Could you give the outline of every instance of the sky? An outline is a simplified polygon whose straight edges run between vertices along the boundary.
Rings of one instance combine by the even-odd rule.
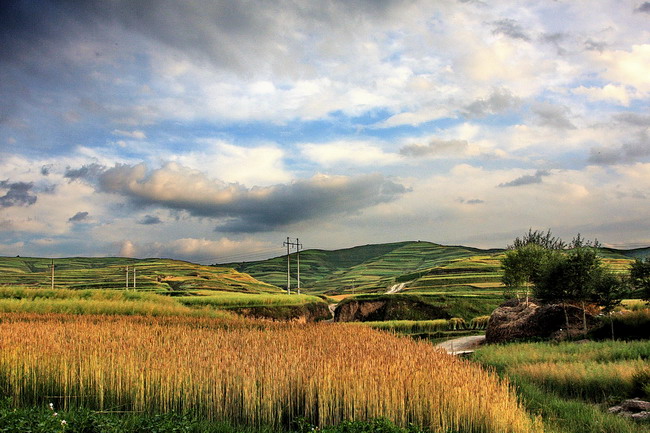
[[[576,233],[615,248],[650,247],[650,2],[637,0],[482,1],[478,0],[227,0],[87,0],[5,0],[0,11],[0,255],[52,257],[89,256],[167,257],[209,264],[280,256],[287,237],[307,248],[335,249],[367,244],[412,240],[499,249],[533,228],[570,240]]]

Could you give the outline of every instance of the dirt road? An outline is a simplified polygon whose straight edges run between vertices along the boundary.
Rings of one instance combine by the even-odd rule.
[[[472,352],[483,343],[485,339],[485,335],[480,335],[478,336],[470,336],[458,338],[440,343],[436,346],[442,348],[446,350],[450,354],[455,355]]]

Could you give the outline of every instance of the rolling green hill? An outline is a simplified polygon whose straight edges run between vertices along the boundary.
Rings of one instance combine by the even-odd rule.
[[[54,283],[56,288],[75,289],[126,289],[126,267],[129,267],[129,288],[133,287],[133,269],[136,273],[136,286],[139,291],[143,290],[159,292],[184,292],[190,290],[212,290],[257,293],[278,293],[279,289],[272,285],[259,281],[252,277],[229,268],[205,266],[182,261],[166,259],[92,258],[64,258],[58,259],[7,257],[0,257],[0,286],[12,286],[36,288],[51,288],[51,264],[54,264]]]
[[[404,293],[433,295],[448,294],[467,296],[500,296],[502,292],[500,259],[505,250],[499,249],[484,250],[460,246],[445,246],[433,243],[416,241],[362,246],[346,249],[329,251],[316,249],[300,251],[300,273],[301,285],[306,293],[321,293],[333,296],[366,293],[385,293],[392,289]],[[276,286],[287,287],[287,255],[267,260],[238,263],[225,263],[217,266],[230,267]],[[603,248],[600,253],[607,265],[618,271],[624,272],[634,258],[650,256],[650,248],[627,250]],[[295,289],[297,279],[296,256],[294,252],[291,256],[291,285]]]
[[[498,254],[501,250],[483,250],[459,246],[444,246],[428,242],[420,241],[360,246],[347,249],[330,251],[320,250],[305,250],[300,253],[301,286],[314,293],[324,293],[332,295],[350,293],[372,293],[385,292],[395,285],[421,278],[434,268],[448,266],[459,261],[486,255],[491,256]],[[287,255],[264,261],[220,264],[219,266],[230,267],[249,274],[260,280],[282,287],[286,287],[287,271]],[[296,256],[292,253],[292,287],[296,286]],[[494,272],[493,268],[477,269],[478,274],[487,271]],[[481,279],[485,279],[486,275],[480,275]]]

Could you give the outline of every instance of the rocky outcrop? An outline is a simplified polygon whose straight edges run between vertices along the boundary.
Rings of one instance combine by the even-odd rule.
[[[527,302],[514,299],[503,304],[492,313],[486,332],[486,343],[502,343],[520,340],[541,339],[560,339],[581,334],[583,330],[583,309],[571,305],[545,304],[535,300]],[[588,330],[595,325],[595,320],[592,315],[586,314]],[[568,315],[569,325],[568,330],[565,322]]]
[[[339,304],[334,313],[334,320],[340,322],[364,321],[407,320],[417,320],[448,319],[452,317],[444,308],[426,303],[412,297],[401,297],[398,295],[391,295],[383,299],[363,300],[364,299],[347,300]]]
[[[623,401],[620,405],[614,406],[609,408],[608,412],[614,414],[624,417],[636,420],[646,420],[650,419],[650,402],[639,399],[631,399]]]

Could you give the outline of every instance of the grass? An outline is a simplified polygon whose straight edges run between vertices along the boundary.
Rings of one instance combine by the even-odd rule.
[[[0,425],[3,432],[17,432],[60,433],[64,431],[68,433],[218,433],[279,433],[275,429],[236,425],[221,421],[210,421],[187,414],[172,412],[156,414],[136,413],[115,413],[99,412],[86,409],[74,409],[58,412],[55,417],[52,409],[44,405],[27,408],[13,408],[10,399],[0,400]],[[317,430],[323,433],[414,433],[425,432],[411,425],[404,429],[385,419],[374,419],[369,421],[346,421],[334,426],[328,426]],[[291,424],[289,428],[281,430],[290,433],[314,433],[316,427],[301,418],[297,418]]]
[[[281,320],[290,319],[310,313],[315,314],[322,310],[319,317],[330,318],[325,301],[317,297],[306,295],[298,295],[224,292],[205,290],[195,292],[195,296],[180,296],[172,297],[154,293],[129,290],[106,290],[34,289],[18,287],[0,287],[0,312],[98,314],[165,316],[191,316],[228,317],[244,309],[265,309],[257,315]]]
[[[301,252],[301,277],[303,284],[315,293],[332,295],[386,292],[392,286],[399,283],[408,283],[405,290],[434,293],[461,292],[477,294],[501,295],[503,290],[500,284],[501,276],[500,259],[504,253],[502,249],[484,250],[459,246],[446,246],[420,241],[362,246],[335,251],[307,250]],[[279,286],[286,284],[286,256],[261,261],[223,264],[248,273],[261,280]],[[606,265],[618,273],[626,272],[634,258],[648,253],[648,249],[633,251],[602,249],[601,254]]]
[[[650,356],[650,341],[608,341],[583,343],[526,343],[484,347],[475,352],[472,359],[487,367],[493,368],[513,381],[528,410],[542,416],[549,431],[572,433],[609,432],[613,433],[650,432],[650,425],[634,422],[606,413],[606,406],[618,403],[623,399],[638,396],[640,385],[637,378],[647,374],[647,367]]]
[[[290,295],[284,294],[256,294],[229,292],[210,291],[204,291],[198,293],[203,296],[192,296],[174,297],[181,303],[188,306],[207,306],[219,308],[245,307],[262,306],[275,306],[298,305],[309,303],[324,303],[325,301],[318,297],[310,295],[300,295],[294,294]]]
[[[228,291],[257,293],[264,292],[281,292],[278,288],[231,269],[200,265],[176,260],[162,259],[147,259],[143,260],[124,258],[68,258],[56,259],[9,257],[0,257],[0,286],[17,286],[35,288],[51,288],[51,277],[50,266],[53,261],[55,268],[55,288],[76,289],[126,289],[126,267],[129,267],[129,287],[133,286],[133,269],[136,269],[136,287],[140,290],[163,292],[197,290],[206,289]]]
[[[404,429],[411,424],[433,431],[473,432],[540,432],[540,426],[522,408],[507,382],[467,361],[448,356],[429,344],[386,334],[356,325],[326,324],[299,325],[200,318],[5,314],[0,316],[0,386],[18,407],[32,407],[46,404],[53,399],[56,406],[66,410],[77,407],[105,410],[111,408],[153,414],[163,412],[188,413],[197,418],[258,427],[287,428],[290,421],[303,417],[306,423],[322,428],[352,421],[369,421],[384,417]]]
[[[473,319],[469,322],[459,318],[415,321],[409,320],[375,321],[377,322],[359,322],[359,323],[372,328],[380,330],[403,334],[411,334],[434,333],[453,330],[484,330],[487,326],[489,316],[483,316]]]

